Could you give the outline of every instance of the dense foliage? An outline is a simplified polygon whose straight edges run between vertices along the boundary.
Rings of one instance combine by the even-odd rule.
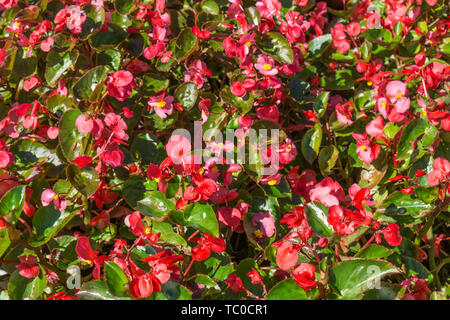
[[[0,299],[447,299],[450,294],[449,273],[450,131],[450,24],[448,0],[329,1],[291,0],[0,0]],[[184,128],[194,135],[195,122],[204,130],[216,129],[216,137],[234,129],[235,140],[203,139],[199,145],[173,130]],[[248,134],[252,129],[278,133],[252,142]],[[245,156],[255,161],[231,161],[225,154],[235,156],[241,146],[246,148]],[[273,173],[263,173],[275,155],[278,160]],[[206,161],[194,162],[203,155],[211,155]]]

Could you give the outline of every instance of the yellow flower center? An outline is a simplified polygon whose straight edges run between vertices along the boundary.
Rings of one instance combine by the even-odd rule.
[[[387,102],[382,102],[381,104],[381,108],[386,109],[387,104],[385,103]]]
[[[249,47],[251,46],[251,42],[249,41],[248,40],[245,44]]]
[[[398,93],[395,97],[397,99],[401,98],[403,95],[402,93]]]
[[[57,200],[55,199],[58,199],[58,194],[55,194],[53,198],[53,199]]]
[[[274,179],[272,179],[268,181],[268,185],[272,186],[278,183],[277,182],[275,179]]]
[[[147,234],[151,233],[151,228],[147,226],[145,227],[144,228],[144,232]]]
[[[426,110],[422,111],[421,115],[422,113],[422,116],[426,117],[424,116],[427,116],[427,112],[425,111]]]
[[[157,183],[158,182],[160,181],[160,177],[158,177],[154,179]]]
[[[203,168],[199,168],[198,172],[200,173],[198,174],[203,174],[204,173],[204,169]]]
[[[85,260],[86,263],[90,265],[91,263],[92,265],[92,261],[88,260]]]
[[[213,173],[218,171],[218,169],[215,165],[211,170]]]
[[[359,147],[362,149],[360,150],[366,151],[367,149],[367,147],[363,145],[364,146]]]
[[[164,108],[166,104],[167,103],[163,100],[162,100],[158,102],[157,105],[158,108]]]
[[[292,145],[290,144],[286,146],[286,152],[291,152],[292,148]]]
[[[370,86],[372,86],[373,83],[370,81],[369,81],[366,83]]]
[[[273,67],[269,64],[264,64],[263,66],[264,70],[271,70],[272,68]]]
[[[255,230],[254,233],[255,237],[259,239],[263,238],[263,236],[262,232],[258,229],[259,230]]]

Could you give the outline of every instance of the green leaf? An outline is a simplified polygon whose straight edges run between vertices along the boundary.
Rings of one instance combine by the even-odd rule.
[[[47,103],[47,107],[50,112],[59,114],[67,111],[75,106],[75,104],[71,98],[61,95],[55,94],[48,98]]]
[[[48,54],[46,60],[47,62],[45,72],[45,78],[48,84],[52,87],[56,85],[65,72],[75,65],[79,54],[77,50],[62,52],[61,53],[51,50]]]
[[[110,261],[105,263],[104,269],[106,281],[107,286],[109,290],[113,295],[120,296],[122,295],[128,282],[128,278],[124,272],[115,262]]]
[[[384,214],[404,214],[417,215],[423,212],[424,210],[433,208],[433,206],[424,202],[418,198],[413,198],[413,196],[409,194],[404,194],[398,191],[390,195],[384,202],[382,206],[385,210]]]
[[[33,217],[33,231],[35,234],[30,240],[29,242],[31,245],[36,247],[46,243],[52,238],[56,236],[60,230],[62,230],[67,224],[76,214],[80,207],[69,207],[62,212],[54,208],[53,205],[48,205],[50,206],[42,207],[37,210]]]
[[[113,296],[108,290],[107,286],[105,282],[100,280],[96,280],[85,283],[77,293],[77,297],[81,300],[114,300]]]
[[[385,258],[392,254],[393,250],[384,247],[376,244],[372,244],[365,248],[360,250],[354,257],[371,259]]]
[[[1,198],[0,203],[0,217],[4,217],[6,221],[12,224],[16,223],[22,211],[25,201],[25,186],[18,186],[11,189]]]
[[[92,36],[101,29],[104,23],[105,19],[105,12],[103,6],[95,6],[90,4],[83,7],[83,10],[86,14],[86,19],[81,26],[82,28],[80,35],[80,39],[85,40]]]
[[[266,297],[266,300],[307,300],[307,296],[305,290],[298,286],[294,279],[286,279],[275,285],[269,292]]]
[[[4,254],[9,247],[11,243],[11,242],[7,228],[1,228],[0,231],[0,258]]]
[[[175,45],[174,56],[176,60],[181,61],[185,59],[191,54],[195,51],[196,47],[197,47],[198,41],[197,37],[193,34],[191,28],[185,28],[178,36],[175,42]]]
[[[337,293],[344,299],[352,299],[360,297],[363,292],[367,290],[372,289],[380,283],[382,277],[400,272],[395,266],[387,262],[378,260],[366,260],[356,259],[354,260],[349,260],[338,263],[331,269],[329,277],[329,282],[335,291]]]
[[[311,57],[319,57],[325,50],[329,45],[330,44],[332,39],[331,34],[326,34],[321,36],[320,36],[313,39],[308,43],[308,50],[310,54]]]
[[[42,272],[35,278],[31,279],[21,276],[16,269],[12,274],[9,280],[8,285],[8,292],[10,300],[22,300],[29,299],[33,300],[39,298],[43,291],[47,283],[47,278]]]
[[[293,63],[293,53],[291,47],[289,43],[284,36],[279,33],[275,32],[268,32],[261,36],[256,38],[256,43],[260,49],[269,55],[280,63],[291,64]]]
[[[50,160],[52,154],[50,152],[44,145],[35,141],[32,137],[31,139],[18,140],[11,146],[10,151],[14,155],[15,159],[14,165],[22,169],[27,169],[36,165],[44,163]]]
[[[175,209],[175,204],[167,199],[164,194],[158,191],[149,194],[143,199],[138,202],[138,210],[143,214],[147,216],[154,217],[161,217],[167,215],[171,211]]]
[[[78,166],[70,164],[67,168],[67,176],[69,180],[76,189],[87,198],[94,194],[100,184],[99,176],[97,171],[91,167],[87,167],[79,168]]]
[[[198,95],[197,84],[193,82],[186,82],[182,84],[175,90],[174,96],[177,101],[181,103],[186,110],[190,110],[195,104]]]
[[[133,209],[138,210],[138,201],[144,199],[145,195],[146,188],[144,184],[144,179],[139,176],[131,176],[125,183],[123,187],[122,194],[125,200]]]
[[[301,149],[303,156],[311,165],[319,153],[319,149],[321,144],[322,138],[322,129],[319,124],[315,124],[315,126],[307,131],[303,138],[301,142]]]
[[[337,148],[334,146],[329,146],[322,148],[322,149],[319,154],[318,161],[320,170],[323,176],[328,176],[335,165],[337,161],[339,156],[339,152]]]
[[[439,192],[439,188],[435,187],[429,188],[421,186],[419,186],[415,188],[415,192],[418,196],[424,203],[429,204],[436,200],[438,196]]]
[[[34,74],[37,66],[37,59],[36,55],[32,49],[31,54],[27,55],[28,50],[25,48],[19,47],[15,57],[12,75],[16,77],[26,78]]]
[[[76,121],[78,117],[83,113],[76,109],[72,109],[65,112],[60,121],[59,128],[59,141],[62,153],[67,160],[72,160],[81,155],[82,143],[85,134],[81,134],[76,127]]]
[[[97,66],[90,70],[85,74],[74,84],[73,89],[73,93],[76,98],[84,100],[95,101],[99,99],[101,93],[104,88],[104,84],[106,81],[109,70],[107,66]]]
[[[305,205],[305,212],[308,224],[310,225],[315,233],[322,237],[327,237],[331,236],[334,232],[333,227],[329,224],[327,220],[328,216],[328,208],[322,204],[314,201],[309,203]]]
[[[126,15],[130,13],[130,12],[134,7],[134,1],[132,0],[114,0],[114,8],[120,13],[124,15]]]
[[[431,125],[425,120],[421,118],[417,118],[410,122],[402,131],[400,141],[397,148],[397,160],[405,160],[411,157],[411,156],[414,151],[412,147],[412,142],[415,142],[418,138],[420,136],[425,133],[425,130]]]
[[[147,95],[153,95],[165,89],[169,86],[169,79],[166,78],[159,74],[150,73],[146,73],[143,77],[143,83],[142,92]]]
[[[160,141],[156,136],[148,132],[140,134],[136,136],[131,146],[130,150],[132,154],[135,158],[140,160],[142,165],[148,165],[151,163],[158,165],[166,158],[166,153],[164,145]]]
[[[187,207],[186,207],[184,212],[184,216],[186,223],[194,228],[207,233],[215,237],[219,237],[219,233],[218,222],[215,213],[209,204],[202,204],[198,202]]]
[[[157,292],[155,295],[155,300],[191,300],[192,298],[192,293],[185,287],[174,281],[170,280],[162,285],[161,286],[161,292]]]
[[[126,38],[128,34],[122,27],[115,24],[111,21],[108,25],[108,31],[104,32],[98,32],[93,34],[89,39],[89,43],[95,50],[99,51],[103,51],[109,49],[115,48]]]
[[[160,235],[160,239],[163,241],[171,244],[178,245],[185,247],[187,246],[187,242],[186,241],[183,237],[178,234],[174,232],[171,232]]]

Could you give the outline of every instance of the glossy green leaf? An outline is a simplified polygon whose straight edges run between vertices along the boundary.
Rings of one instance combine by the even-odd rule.
[[[68,207],[62,212],[54,208],[52,204],[48,206],[39,208],[34,215],[33,218],[32,228],[35,235],[31,238],[29,242],[31,245],[36,247],[46,243],[52,238],[56,236],[60,230],[62,230],[72,218],[74,218],[80,208],[81,207]]]
[[[59,141],[62,153],[67,160],[72,160],[81,155],[82,149],[82,145],[84,134],[81,134],[76,127],[76,121],[78,117],[83,113],[76,109],[72,109],[65,112],[60,121],[59,128]]]
[[[215,213],[209,204],[202,204],[198,202],[185,208],[184,215],[185,220],[188,224],[194,228],[207,233],[215,237],[219,236],[218,222]]]
[[[11,189],[1,198],[0,203],[0,216],[8,222],[12,224],[16,223],[22,211],[23,207],[25,203],[25,186],[18,186]]]
[[[138,206],[138,201],[144,199],[145,195],[146,188],[144,184],[144,179],[139,176],[133,176],[128,179],[125,183],[123,187],[122,192],[123,197],[128,204],[133,208],[137,210]]]
[[[307,296],[305,290],[298,286],[294,279],[287,279],[280,282],[273,287],[266,296],[266,300],[307,300]]]
[[[193,34],[191,28],[186,28],[179,34],[175,42],[175,45],[174,56],[176,60],[181,61],[185,59],[196,50],[198,42],[198,41],[197,37]]]
[[[76,98],[84,100],[97,101],[101,93],[104,88],[104,84],[107,78],[107,75],[109,71],[108,67],[104,66],[98,66],[88,71],[86,74],[85,74],[74,84],[73,89],[73,93]]]
[[[322,237],[327,237],[331,236],[334,232],[333,227],[329,224],[327,220],[328,216],[328,208],[322,204],[314,201],[309,203],[305,205],[305,212],[308,223],[312,228],[315,233]]]
[[[128,278],[122,269],[113,261],[110,261],[105,263],[104,269],[106,282],[108,288],[111,293],[116,296],[121,296],[126,288],[126,286],[128,283]]]
[[[319,124],[315,124],[315,126],[307,131],[303,138],[301,142],[301,151],[306,160],[307,160],[311,165],[319,153],[319,149],[322,141],[322,129]]]
[[[50,51],[47,56],[46,60],[47,62],[45,72],[45,78],[48,84],[53,87],[58,83],[60,79],[68,70],[74,66],[77,60],[79,54],[77,50],[70,51],[64,52],[59,53],[55,51]]]
[[[319,167],[322,174],[322,175],[327,176],[329,175],[331,171],[334,167],[335,166],[339,156],[339,152],[337,148],[334,146],[329,146],[322,148],[319,153],[318,160]]]
[[[193,82],[186,82],[182,84],[175,90],[174,96],[176,100],[177,101],[182,104],[184,109],[189,110],[194,106],[198,96],[197,84]]]
[[[81,26],[82,27],[80,35],[80,39],[86,40],[97,32],[101,29],[104,23],[105,19],[105,11],[103,7],[89,4],[85,6],[84,5],[83,10],[86,14],[86,19]]]
[[[311,57],[319,57],[325,50],[330,44],[332,39],[331,34],[327,34],[320,36],[313,39],[308,43],[308,50],[310,54]]]
[[[252,95],[247,92],[247,94],[246,95],[242,97],[238,97],[231,93],[231,91],[229,87],[225,87],[221,92],[221,96],[224,101],[225,102],[237,108],[242,115],[243,115],[247,113],[251,110],[253,105],[254,99],[253,95]]]
[[[94,49],[98,51],[102,51],[113,48],[120,44],[124,40],[125,40],[128,34],[122,27],[110,22],[108,25],[108,31],[104,32],[98,32],[93,34],[89,39],[89,43]]]
[[[397,148],[397,160],[405,160],[411,157],[411,156],[414,151],[412,147],[412,143],[416,141],[419,136],[423,135],[425,131],[430,125],[427,121],[421,118],[417,118],[410,122],[402,131],[400,141]]]
[[[383,277],[400,272],[395,266],[387,262],[378,260],[366,260],[356,259],[354,260],[349,260],[338,263],[330,270],[329,283],[340,296],[345,299],[352,299],[360,297],[364,291],[375,288],[380,282]]]
[[[433,208],[433,206],[424,202],[420,198],[416,198],[409,194],[404,194],[398,191],[391,194],[383,203],[383,208],[385,208],[385,214],[407,214],[416,215],[422,213],[424,210]]]
[[[97,171],[92,167],[87,167],[79,168],[78,166],[70,164],[67,168],[67,176],[69,180],[76,189],[87,198],[94,194],[100,184],[99,176]]]
[[[0,231],[0,258],[4,254],[9,247],[11,243],[11,242],[7,228],[1,228]]]
[[[293,63],[293,53],[291,47],[289,43],[284,36],[279,33],[275,32],[268,32],[261,36],[256,39],[256,43],[260,49],[269,55],[276,60],[281,63],[289,64]]]
[[[392,250],[376,244],[372,244],[365,248],[360,250],[354,257],[371,259],[385,258],[392,254],[393,252]]]
[[[132,0],[114,0],[114,8],[120,13],[125,15],[129,13],[134,7],[134,1]]]
[[[147,216],[154,217],[161,217],[167,215],[171,211],[175,209],[175,204],[167,199],[163,193],[156,191],[149,194],[142,200],[138,201],[138,210],[143,214]]]
[[[10,300],[23,300],[27,299],[30,300],[34,300],[38,299],[41,295],[47,284],[47,276],[43,275],[41,270],[40,275],[35,278],[27,278],[20,275],[17,270],[11,275],[8,284],[8,292]]]

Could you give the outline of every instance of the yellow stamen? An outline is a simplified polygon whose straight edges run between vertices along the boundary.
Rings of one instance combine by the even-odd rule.
[[[427,112],[425,111],[426,110],[422,111],[421,115],[422,113],[422,116],[426,117],[424,116],[427,116]]]
[[[199,168],[198,172],[200,173],[198,174],[203,174],[204,173],[204,169],[203,168]]]
[[[269,64],[264,64],[263,66],[264,70],[271,70],[272,68],[273,67]]]
[[[147,226],[145,227],[144,228],[144,232],[147,234],[151,233],[151,228]]]
[[[158,182],[160,181],[160,177],[158,177],[154,179],[157,183]]]
[[[367,147],[363,145],[360,147],[361,150],[366,151],[367,149]]]
[[[167,103],[163,100],[162,100],[158,102],[156,106],[159,108],[164,108],[166,104]]]
[[[286,146],[286,152],[291,152],[292,148],[292,145],[290,144]]]
[[[366,83],[370,86],[372,86],[373,83],[370,81],[369,81]]]
[[[268,181],[268,185],[272,186],[276,184],[277,184],[277,180],[273,179],[272,179]]]
[[[254,233],[255,237],[259,239],[263,238],[263,236],[262,232],[258,229],[259,230],[255,230]]]
[[[88,264],[92,264],[92,261],[88,260],[86,260],[84,261]]]
[[[53,198],[53,199],[57,200],[55,199],[58,199],[58,194],[55,194]]]
[[[387,102],[382,102],[381,104],[381,108],[386,109],[387,104],[385,103]]]
[[[395,97],[397,99],[401,98],[402,96],[403,98],[403,94],[402,93],[398,93]]]
[[[248,40],[245,44],[249,47],[251,46],[251,42],[249,41]]]

